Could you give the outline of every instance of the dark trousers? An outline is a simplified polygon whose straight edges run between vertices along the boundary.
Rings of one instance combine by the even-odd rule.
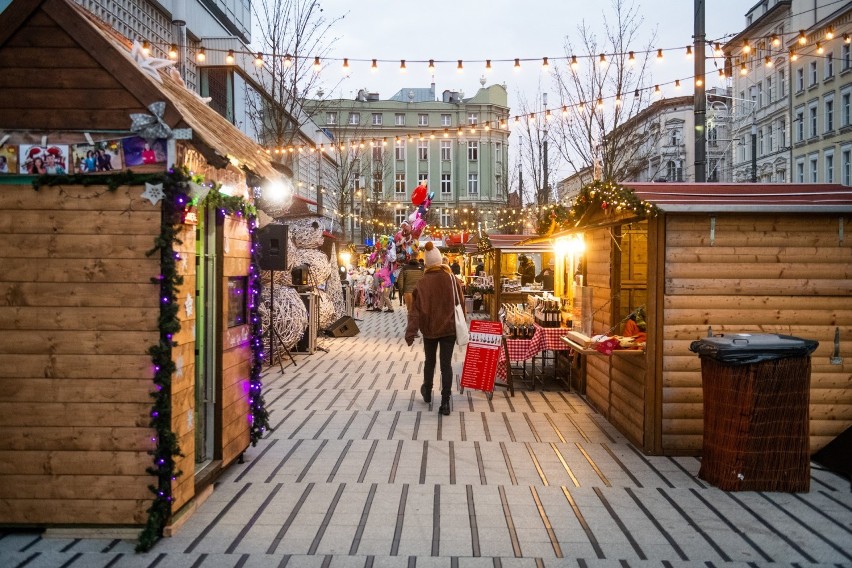
[[[455,336],[448,336],[446,337],[432,339],[424,337],[423,341],[425,354],[424,373],[424,382],[430,391],[432,387],[436,363],[436,353],[440,344],[441,396],[448,398],[451,396],[453,375],[451,362],[455,341]]]

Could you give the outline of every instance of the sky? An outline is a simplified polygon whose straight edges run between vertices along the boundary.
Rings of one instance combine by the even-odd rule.
[[[533,108],[541,102],[540,93],[548,93],[548,108],[561,108],[551,74],[541,71],[541,58],[548,57],[552,65],[567,65],[567,60],[553,61],[557,57],[566,57],[565,45],[566,37],[579,46],[578,25],[583,21],[596,33],[604,35],[603,16],[613,18],[612,0],[536,0],[529,2],[514,0],[432,0],[425,2],[398,0],[376,0],[355,4],[348,0],[320,0],[326,18],[345,16],[335,23],[330,34],[336,38],[327,56],[338,58],[349,57],[351,70],[346,78],[339,69],[340,61],[329,62],[323,80],[326,96],[352,99],[360,89],[379,93],[381,99],[388,99],[402,88],[429,87],[432,77],[425,63],[412,63],[412,60],[449,60],[449,63],[436,63],[435,81],[437,97],[446,89],[463,91],[465,97],[473,96],[479,87],[485,64],[471,61],[491,59],[493,64],[485,85],[506,83],[511,116],[520,115],[519,100]],[[694,61],[685,57],[686,46],[693,44],[694,0],[623,0],[625,7],[634,6],[642,20],[635,45],[627,48],[637,51],[646,49],[649,44],[657,48],[678,48],[664,53],[664,62],[651,64],[652,84],[662,84],[666,96],[691,94]],[[705,27],[707,40],[722,39],[740,31],[745,26],[745,13],[757,0],[705,0]],[[724,85],[712,60],[707,60],[707,88]],[[393,61],[379,64],[379,72],[371,72],[369,61],[373,58]],[[537,60],[522,63],[522,71],[516,72],[513,67],[514,58]],[[676,79],[687,79],[679,92],[671,85]],[[407,73],[399,73],[399,59],[406,59]],[[458,58],[464,61],[464,72],[460,75],[456,70]]]

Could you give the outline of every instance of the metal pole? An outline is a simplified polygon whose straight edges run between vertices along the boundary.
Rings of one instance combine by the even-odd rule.
[[[539,200],[539,205],[546,204],[549,200],[548,163],[548,143],[547,118],[547,93],[543,93],[544,118],[543,141],[543,187],[540,192],[538,202]]]
[[[695,86],[694,102],[695,142],[695,181],[699,183],[706,182],[706,109],[705,86],[705,0],[694,0],[694,64]]]
[[[752,124],[751,129],[751,182],[756,184],[757,180],[757,128],[755,124]]]

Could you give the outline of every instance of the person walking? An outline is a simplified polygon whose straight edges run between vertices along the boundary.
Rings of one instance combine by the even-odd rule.
[[[408,311],[408,320],[405,336],[406,343],[411,347],[418,332],[422,332],[425,358],[424,369],[424,381],[419,390],[425,403],[430,403],[438,349],[440,346],[441,401],[439,412],[443,415],[449,415],[453,373],[451,363],[455,340],[455,324],[454,313],[457,297],[462,299],[463,293],[460,283],[450,270],[448,265],[443,265],[440,253],[431,241],[424,246],[426,270],[412,292],[412,301]]]
[[[411,309],[412,297],[412,293],[415,287],[422,277],[424,272],[417,260],[413,256],[407,264],[402,267],[398,281],[402,298],[407,309]]]

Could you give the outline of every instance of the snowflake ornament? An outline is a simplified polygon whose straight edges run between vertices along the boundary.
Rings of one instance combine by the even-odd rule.
[[[153,205],[157,205],[158,202],[166,196],[163,190],[163,184],[155,184],[145,183],[145,191],[141,195],[141,197],[149,200]]]

